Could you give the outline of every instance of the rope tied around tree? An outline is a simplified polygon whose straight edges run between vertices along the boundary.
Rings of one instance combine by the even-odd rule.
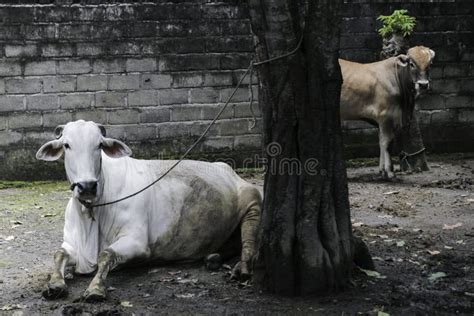
[[[417,151],[412,153],[408,153],[402,150],[400,153],[400,162],[401,164],[405,162],[409,167],[412,171],[413,169],[411,165],[408,160],[408,158],[418,155],[424,152],[426,149],[427,148],[423,147],[421,149]]]
[[[121,198],[108,202],[96,204],[90,204],[84,201],[80,201],[89,211],[92,217],[92,212],[93,208],[115,204],[133,197],[143,192],[154,185],[161,180],[180,164],[188,155],[202,140],[208,133],[211,128],[221,116],[242,84],[246,76],[250,74],[250,80],[248,85],[249,89],[250,106],[250,110],[253,117],[252,124],[249,129],[253,129],[256,124],[256,116],[253,109],[253,91],[252,86],[253,68],[271,62],[289,57],[296,53],[300,48],[303,41],[303,37],[302,35],[295,49],[287,53],[261,61],[257,62],[254,60],[251,61],[249,66],[239,80],[236,86],[223,106],[196,141],[186,150],[176,162],[154,181],[136,192]]]

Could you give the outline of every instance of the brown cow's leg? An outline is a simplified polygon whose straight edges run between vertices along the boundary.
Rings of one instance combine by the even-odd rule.
[[[260,222],[262,203],[260,194],[256,188],[250,187],[242,190],[240,205],[246,205],[246,212],[242,220],[241,227],[241,237],[242,245],[241,260],[236,265],[232,271],[231,278],[235,279],[246,280],[251,276],[251,262],[256,252],[257,231]]]
[[[83,298],[87,301],[96,301],[105,300],[106,296],[105,280],[109,271],[114,265],[116,256],[114,252],[110,249],[106,249],[99,254],[98,263],[98,267],[97,272],[87,289],[83,294]]]
[[[64,278],[65,268],[69,259],[69,255],[67,253],[64,249],[60,249],[55,253],[54,258],[54,270],[51,276],[51,278],[47,285],[47,289],[42,292],[43,297],[47,299],[55,299],[67,296],[67,287]]]
[[[383,175],[384,173],[384,164],[385,158],[384,152],[382,148],[381,142],[382,136],[381,128],[379,126],[379,148],[380,152],[379,163],[379,173]]]
[[[393,140],[394,136],[392,124],[387,122],[383,122],[379,127],[380,130],[379,135],[379,142],[381,154],[381,159],[383,156],[383,165],[382,176],[387,179],[391,179],[395,176],[392,170],[392,166],[391,159],[388,149],[390,142]]]

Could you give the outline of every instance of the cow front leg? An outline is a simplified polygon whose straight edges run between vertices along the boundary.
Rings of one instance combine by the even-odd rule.
[[[116,255],[114,251],[110,249],[106,249],[99,254],[98,261],[98,265],[97,272],[93,279],[84,293],[83,296],[84,299],[89,302],[94,301],[100,301],[106,299],[106,293],[105,280],[110,269],[114,267]]]
[[[252,271],[252,261],[256,252],[256,243],[259,224],[260,223],[262,203],[260,194],[256,188],[250,188],[243,192],[242,197],[247,204],[246,211],[241,223],[241,238],[242,246],[241,259],[235,266],[232,271],[231,278],[233,279],[237,279],[244,281],[250,278]]]
[[[68,295],[67,286],[64,279],[65,269],[69,259],[69,255],[64,249],[60,249],[55,253],[54,258],[54,269],[46,289],[42,293],[43,297],[47,299],[56,299],[64,297]]]
[[[116,267],[118,265],[126,262],[132,259],[145,259],[150,257],[150,250],[146,242],[147,234],[140,234],[138,235],[131,235],[126,237],[122,237],[100,253],[98,258],[97,267],[97,272],[87,289],[83,294],[83,298],[87,301],[100,301],[106,299],[106,293],[105,280],[109,271]]]

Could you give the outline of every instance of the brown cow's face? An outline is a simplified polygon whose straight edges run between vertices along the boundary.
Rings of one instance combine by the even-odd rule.
[[[417,95],[429,89],[430,87],[430,82],[429,69],[433,59],[435,55],[434,51],[426,47],[422,46],[417,46],[409,49],[407,54],[409,58],[408,64],[409,63],[411,78],[415,85],[415,88]]]

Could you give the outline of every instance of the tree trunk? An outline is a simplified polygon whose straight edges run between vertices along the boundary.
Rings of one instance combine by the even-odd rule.
[[[415,109],[408,126],[403,127],[401,132],[396,137],[395,142],[395,150],[400,153],[400,167],[402,171],[420,172],[429,170],[426,160],[423,141],[419,127],[417,116]],[[394,34],[388,39],[383,39],[383,47],[380,55],[382,59],[396,56],[400,54],[406,54],[409,47],[408,43],[408,39],[399,34]]]
[[[400,144],[397,146],[400,150],[399,159],[400,157],[400,167],[402,171],[417,172],[428,171],[429,169],[426,159],[425,150],[417,118],[417,112],[414,111],[408,127],[403,127],[401,133],[396,137],[395,141]]]
[[[299,5],[298,1],[278,0],[249,0],[252,28],[256,38],[256,52],[258,61],[281,55],[294,49],[303,35],[302,47],[291,56],[258,66],[260,85],[259,101],[263,109],[264,129],[264,142],[266,146],[268,163],[264,188],[264,205],[260,243],[254,269],[254,282],[268,291],[286,295],[301,295],[340,290],[349,284],[354,258],[346,173],[342,152],[343,147],[339,113],[339,102],[342,79],[337,57],[339,48],[339,12],[342,1],[318,0],[309,1],[304,5]]]

